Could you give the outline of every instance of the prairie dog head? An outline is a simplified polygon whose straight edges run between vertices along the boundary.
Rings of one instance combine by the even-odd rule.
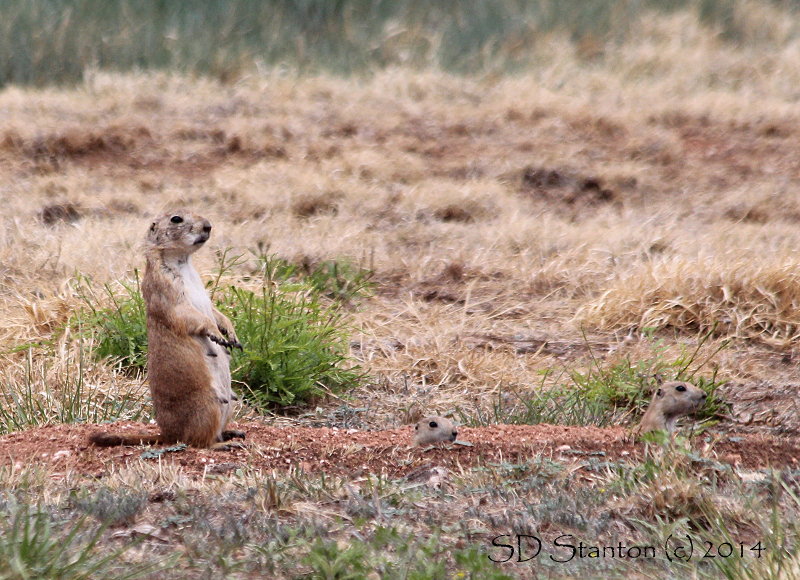
[[[417,422],[414,428],[413,442],[416,446],[429,444],[444,441],[455,441],[457,437],[458,433],[452,421],[444,417],[436,416],[428,416]]]
[[[209,239],[212,226],[207,219],[184,209],[180,209],[165,214],[155,219],[149,227],[146,240],[148,246],[159,250],[174,251],[181,254],[191,254],[201,247]]]
[[[652,401],[642,420],[640,431],[645,432],[657,430],[666,430],[670,433],[674,431],[676,421],[679,417],[693,413],[706,401],[707,395],[703,390],[687,382],[679,381],[670,381],[659,386],[654,393]]]

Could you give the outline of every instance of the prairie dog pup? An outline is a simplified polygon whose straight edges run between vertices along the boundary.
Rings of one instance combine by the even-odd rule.
[[[416,446],[424,445],[444,441],[448,441],[452,442],[456,440],[458,433],[452,422],[448,418],[437,416],[428,416],[417,422],[414,428],[413,443]]]
[[[674,432],[676,422],[679,417],[693,413],[705,402],[707,395],[703,390],[687,382],[671,381],[660,385],[655,392],[651,403],[636,430],[637,435],[658,430],[664,430],[671,434]]]
[[[136,435],[120,436],[98,433],[92,434],[91,441],[99,446],[129,445],[182,442],[195,447],[222,449],[230,448],[223,442],[235,437],[244,437],[244,433],[224,430],[232,415],[234,396],[231,385],[229,348],[241,348],[230,320],[214,307],[190,258],[209,238],[212,226],[207,219],[185,210],[180,210],[163,215],[153,221],[147,233],[145,253],[146,265],[141,290],[147,307],[148,353],[148,377],[157,423],[161,432],[158,436]]]

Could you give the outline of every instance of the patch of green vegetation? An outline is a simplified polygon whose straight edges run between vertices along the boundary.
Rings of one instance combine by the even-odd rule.
[[[367,560],[367,549],[362,543],[351,543],[345,546],[340,545],[333,541],[326,541],[319,539],[310,546],[310,550],[301,561],[313,570],[312,577],[319,578],[343,580],[357,580],[364,577],[371,568]]]
[[[607,365],[602,363],[590,350],[591,366],[588,371],[562,370],[554,380],[552,370],[544,371],[538,389],[523,391],[512,388],[498,391],[498,396],[489,412],[477,408],[472,414],[467,410],[459,409],[462,422],[474,425],[507,424],[549,424],[606,426],[619,423],[627,418],[641,415],[649,403],[658,380],[682,380],[691,382],[709,394],[706,402],[696,415],[700,420],[710,421],[724,410],[725,403],[714,394],[720,385],[714,367],[710,378],[698,374],[729,342],[721,341],[710,355],[700,358],[701,349],[713,335],[713,329],[699,337],[694,349],[685,348],[677,358],[670,360],[664,358],[665,346],[659,341],[653,341],[651,357],[635,361],[627,357]],[[561,379],[566,374],[567,382]],[[556,383],[548,388],[547,383]]]
[[[72,326],[80,332],[84,329],[90,330],[95,338],[93,353],[98,360],[107,359],[127,372],[137,374],[145,368],[147,344],[146,308],[140,288],[139,272],[135,270],[133,282],[121,281],[118,289],[107,283],[102,286],[102,296],[98,297],[93,291],[89,280],[80,276],[75,286],[85,308],[72,319]],[[108,308],[96,306],[106,302],[112,303]]]
[[[130,579],[148,576],[163,566],[161,562],[147,564],[125,563],[121,556],[137,543],[129,540],[119,545],[110,546],[103,542],[106,531],[106,526],[89,524],[85,517],[69,520],[50,513],[46,507],[13,502],[5,505],[0,504],[0,578],[7,579],[49,578],[72,579],[107,578]]]
[[[371,293],[373,285],[370,281],[372,274],[371,270],[358,267],[346,261],[327,260],[310,268],[305,275],[306,279],[317,292],[332,299],[350,302],[365,297]]]
[[[263,409],[274,406],[302,405],[328,392],[340,392],[355,385],[361,378],[361,372],[355,367],[345,367],[349,347],[341,313],[338,309],[323,306],[315,292],[299,287],[264,285],[258,293],[233,287],[220,291],[219,307],[232,321],[244,350],[233,354],[234,380],[247,386],[244,394],[251,404]]]
[[[533,393],[523,393],[514,388],[498,390],[498,395],[489,412],[477,408],[473,414],[463,409],[458,409],[461,422],[469,425],[482,426],[494,424],[540,424],[585,425],[607,425],[611,420],[608,407],[600,401],[585,397],[579,390],[562,387],[536,389]],[[549,374],[543,373],[542,385]]]
[[[263,280],[259,290],[254,291],[234,286],[220,287],[222,275],[240,262],[241,258],[223,252],[219,257],[218,277],[210,283],[210,292],[219,309],[231,319],[244,349],[233,351],[232,378],[252,405],[262,409],[302,405],[329,392],[340,392],[356,384],[364,375],[348,361],[349,346],[343,309],[344,303],[351,303],[367,295],[370,287],[368,270],[356,267],[345,261],[329,261],[304,271],[283,260],[273,257],[261,259],[259,267]],[[82,336],[93,338],[95,357],[109,361],[130,373],[142,373],[145,367],[147,350],[146,311],[136,275],[134,283],[121,283],[122,292],[116,293],[110,285],[104,285],[105,301],[85,289],[89,283],[81,280],[82,298],[87,307],[74,317],[71,324]],[[110,307],[96,307],[103,301],[112,302]]]
[[[615,497],[626,497],[629,505],[627,519],[645,544],[663,546],[671,551],[672,559],[658,561],[668,573],[681,575],[694,574],[700,577],[750,578],[793,578],[800,555],[800,545],[797,540],[800,529],[800,500],[797,493],[797,480],[788,472],[764,471],[751,483],[744,482],[730,466],[697,455],[685,447],[685,440],[658,447],[640,464],[619,464],[606,483],[609,493]]]
[[[141,389],[137,392],[105,392],[99,384],[85,382],[84,349],[82,342],[78,346],[77,361],[70,355],[61,369],[51,372],[46,360],[34,355],[34,351],[29,348],[25,362],[25,374],[22,380],[12,379],[6,381],[0,393],[0,434],[52,423],[105,422],[121,419],[138,420],[146,416],[145,390]]]
[[[422,539],[402,532],[395,527],[378,527],[370,539],[350,541],[345,545],[330,540],[318,539],[308,546],[308,551],[301,561],[312,569],[311,578],[361,579],[370,571],[375,571],[383,578],[417,580],[455,578],[482,580],[506,580],[511,578],[487,558],[485,553],[476,547],[453,549],[445,545],[437,535]]]
[[[637,413],[642,413],[652,398],[653,388],[658,380],[668,381],[674,380],[691,382],[706,392],[708,396],[706,402],[696,415],[700,419],[711,419],[723,410],[724,403],[714,395],[720,385],[716,377],[716,366],[712,370],[711,378],[698,376],[698,372],[708,364],[718,353],[729,345],[728,341],[721,341],[711,353],[701,360],[700,355],[702,348],[712,337],[715,329],[700,335],[694,348],[683,347],[680,355],[673,360],[665,360],[663,354],[667,347],[659,340],[652,342],[652,355],[646,359],[634,361],[627,357],[616,363],[604,368],[590,350],[593,368],[586,373],[572,372],[571,379],[575,389],[588,400],[598,402],[611,411],[612,416],[633,411]]]
[[[637,2],[611,2],[604,0],[519,2],[515,0],[468,0],[432,3],[419,0],[309,0],[301,2],[278,0],[256,2],[245,0],[176,2],[124,0],[31,0],[5,2],[0,26],[0,87],[9,83],[42,85],[80,81],[89,67],[121,71],[159,69],[205,74],[227,81],[259,67],[288,66],[306,72],[329,71],[348,74],[401,65],[436,67],[463,73],[514,70],[537,64],[543,53],[542,44],[553,31],[579,42],[594,42],[600,45],[610,39],[622,42],[636,34],[640,18],[682,9],[694,12],[700,20],[731,41],[767,37],[737,0],[644,0]],[[797,9],[796,3],[773,0],[769,4],[786,11],[788,21]]]

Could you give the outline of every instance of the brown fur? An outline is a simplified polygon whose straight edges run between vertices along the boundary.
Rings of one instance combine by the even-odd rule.
[[[672,434],[675,429],[676,422],[679,417],[693,413],[705,402],[707,395],[703,390],[687,382],[671,381],[659,386],[655,392],[651,403],[635,431],[636,435],[658,430],[662,430]]]
[[[234,395],[230,387],[229,348],[240,347],[231,322],[213,306],[190,260],[191,254],[202,246],[210,235],[211,225],[206,219],[185,210],[180,210],[163,215],[155,220],[148,231],[146,249],[146,266],[142,284],[142,292],[147,308],[148,352],[148,377],[157,422],[161,432],[159,436],[94,433],[90,441],[99,446],[128,445],[182,442],[195,447],[225,449],[232,445],[223,443],[234,437],[244,437],[242,432],[224,430],[232,414]]]
[[[430,416],[424,418],[417,422],[413,438],[413,442],[416,446],[429,444],[444,441],[455,441],[457,437],[458,433],[452,422],[448,418],[437,416]]]

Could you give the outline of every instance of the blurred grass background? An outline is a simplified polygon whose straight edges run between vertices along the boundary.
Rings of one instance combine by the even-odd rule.
[[[456,73],[508,72],[536,65],[542,57],[542,47],[552,33],[565,36],[577,44],[588,60],[602,58],[602,48],[607,42],[622,43],[636,34],[642,19],[680,10],[689,10],[723,42],[785,45],[798,39],[798,0],[429,0],[194,0],[185,3],[167,0],[0,0],[0,84],[47,85],[79,82],[87,69],[124,70],[166,69],[212,76],[224,81],[261,68],[285,67],[304,73],[329,72],[337,74],[361,73],[396,65],[424,68],[433,67]],[[776,30],[755,16],[762,10],[785,12],[788,25]]]

